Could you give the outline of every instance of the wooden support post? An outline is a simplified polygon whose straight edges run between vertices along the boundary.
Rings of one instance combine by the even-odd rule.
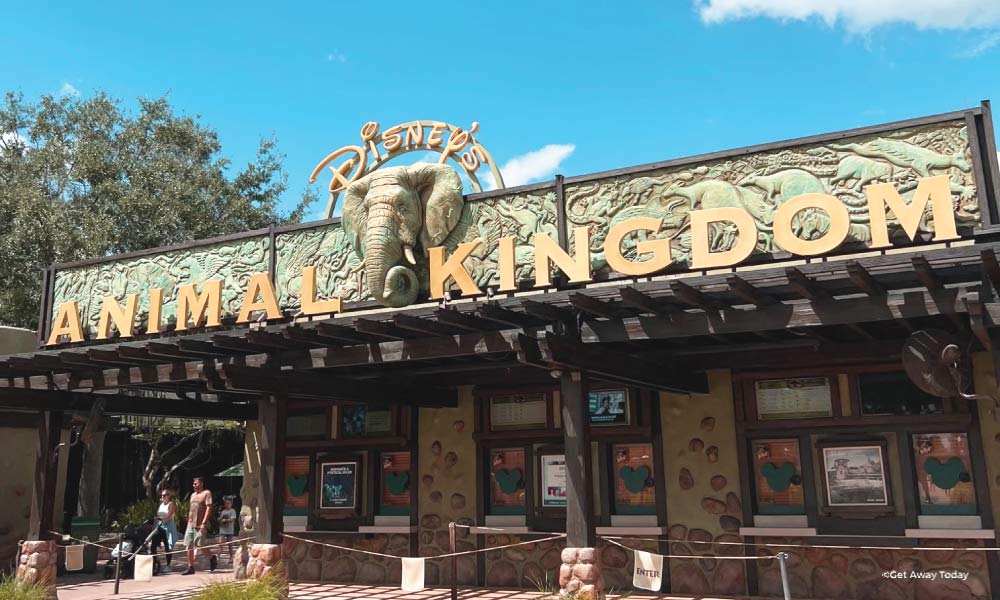
[[[47,411],[39,413],[38,426],[38,439],[33,487],[33,494],[30,510],[28,539],[33,541],[50,539],[53,526],[55,499],[58,470],[58,462],[55,458],[55,450],[60,442],[63,413],[59,411]]]
[[[593,486],[590,479],[591,471],[591,452],[589,436],[587,430],[587,411],[588,388],[585,372],[564,370],[561,376],[561,405],[565,447],[567,484],[566,531],[566,546],[574,548],[593,548],[596,538],[593,511]]]
[[[287,406],[287,399],[281,396],[268,396],[260,399],[258,403],[259,424],[261,431],[260,510],[257,528],[257,544],[282,544],[282,529],[284,494],[284,468],[285,414]]]

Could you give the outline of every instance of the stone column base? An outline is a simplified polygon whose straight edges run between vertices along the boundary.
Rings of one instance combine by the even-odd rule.
[[[560,592],[561,596],[573,595],[580,600],[605,600],[603,580],[601,576],[597,548],[567,548],[563,549],[561,556],[562,562],[559,576]]]
[[[279,565],[282,559],[282,546],[278,544],[253,544],[249,551],[250,556],[246,568],[246,579],[257,579],[272,574],[283,580],[284,594],[281,599],[288,600],[288,586],[284,571]]]
[[[32,584],[40,584],[46,586],[48,590],[46,598],[50,600],[55,600],[57,596],[56,587],[56,580],[58,559],[57,546],[54,541],[27,541],[22,545],[20,561],[16,573],[16,579]]]

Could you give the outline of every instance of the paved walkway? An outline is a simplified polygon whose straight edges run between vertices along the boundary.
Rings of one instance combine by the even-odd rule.
[[[130,580],[122,582],[119,596],[113,596],[113,581],[72,582],[69,577],[62,579],[58,589],[58,600],[187,600],[204,585],[212,581],[229,578],[230,574],[197,574],[189,577],[174,573],[156,577],[150,582],[139,583]],[[398,587],[386,587],[340,584],[292,583],[290,593],[290,600],[429,600],[450,600],[450,590],[446,588],[434,588],[415,593],[402,592]],[[459,600],[540,600],[544,597],[537,592],[525,590],[465,589],[459,591]],[[712,596],[684,596],[641,594],[633,593],[627,596],[628,600],[723,600]]]

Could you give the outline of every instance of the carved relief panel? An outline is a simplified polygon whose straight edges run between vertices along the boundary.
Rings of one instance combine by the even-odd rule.
[[[621,247],[628,258],[641,261],[649,257],[636,257],[635,244],[648,236],[670,240],[674,269],[686,269],[691,257],[690,211],[733,206],[751,214],[758,228],[757,253],[781,251],[774,244],[772,225],[776,208],[796,196],[808,193],[832,194],[847,206],[851,219],[847,242],[866,242],[872,239],[864,186],[873,183],[893,183],[907,202],[911,199],[919,177],[949,175],[959,231],[972,229],[980,220],[967,128],[962,120],[872,135],[764,152],[566,185],[567,221],[571,242],[573,227],[589,227],[594,275],[607,275],[611,272],[603,255],[604,241],[611,226],[633,217],[663,218],[662,230],[657,234],[635,233],[626,238]],[[792,225],[798,237],[808,240],[821,237],[830,225],[826,213],[814,210],[800,212]],[[726,250],[736,244],[736,228],[716,223],[709,239],[712,252]],[[929,207],[920,225],[921,233],[934,231]],[[889,215],[890,235],[900,233],[898,223]]]

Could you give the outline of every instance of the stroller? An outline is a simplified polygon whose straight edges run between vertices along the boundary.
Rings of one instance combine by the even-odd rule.
[[[150,555],[150,543],[158,528],[159,519],[149,519],[139,526],[129,526],[123,532],[121,546],[112,548],[111,557],[104,566],[104,579],[114,578],[116,565],[122,558],[120,573],[122,579],[134,578],[134,560],[130,560],[132,553]],[[158,557],[153,558],[153,576],[159,575],[161,567]]]

